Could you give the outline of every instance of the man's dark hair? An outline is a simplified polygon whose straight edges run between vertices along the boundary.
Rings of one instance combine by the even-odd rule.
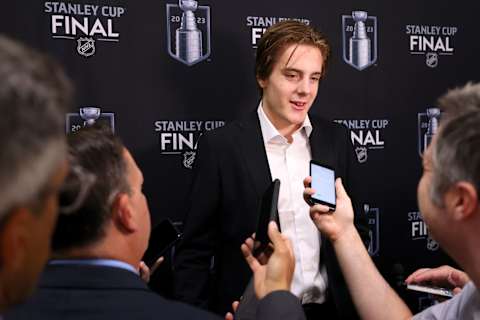
[[[326,38],[322,33],[310,26],[304,23],[292,20],[288,20],[277,23],[268,28],[261,38],[257,47],[255,67],[255,74],[258,79],[266,80],[270,75],[273,69],[274,64],[278,61],[280,55],[287,46],[294,45],[308,45],[318,48],[322,54],[323,61],[322,78],[325,73],[328,60],[330,53],[330,47]],[[259,87],[261,94],[263,89]]]
[[[60,195],[60,205],[73,200],[83,193],[83,189],[87,188],[86,192],[79,207],[70,212],[63,212],[61,207],[57,224],[52,241],[52,248],[55,253],[61,253],[69,249],[85,247],[101,240],[105,233],[105,226],[111,217],[112,211],[112,205],[119,193],[130,193],[127,175],[127,165],[125,161],[125,149],[123,143],[108,128],[95,126],[81,129],[74,133],[69,134],[67,138],[69,155],[71,163],[71,172],[66,179]],[[93,177],[91,181],[85,178],[86,176]]]
[[[64,126],[65,114],[71,105],[72,91],[72,86],[59,65],[49,57],[10,39],[0,34],[0,193],[0,221],[6,219],[8,213],[15,207],[42,203],[42,196],[46,190],[51,177],[65,158],[66,153]]]

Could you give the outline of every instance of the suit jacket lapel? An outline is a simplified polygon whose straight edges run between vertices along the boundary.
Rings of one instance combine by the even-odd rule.
[[[272,180],[262,134],[258,117],[256,110],[248,116],[245,120],[241,121],[237,124],[239,128],[237,140],[240,148],[242,157],[243,157],[258,195],[261,196],[271,182]]]
[[[333,166],[334,162],[334,151],[333,138],[331,132],[323,125],[321,121],[314,120],[313,117],[310,117],[312,124],[312,130],[311,134],[309,138],[312,157],[312,160],[315,160],[327,165]]]

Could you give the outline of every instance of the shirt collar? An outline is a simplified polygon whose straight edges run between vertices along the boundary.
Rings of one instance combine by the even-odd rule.
[[[286,138],[281,135],[264,112],[263,107],[262,101],[260,101],[257,111],[258,116],[260,121],[260,124],[264,142],[266,143],[272,141],[272,139],[279,139],[286,142]],[[301,127],[296,131],[298,132],[304,129],[306,135],[309,137],[312,131],[312,125],[310,120],[308,114],[307,114]]]
[[[139,272],[131,265],[122,261],[111,259],[54,259],[49,261],[49,265],[83,265],[104,266],[113,267],[123,269],[134,273],[139,275]]]

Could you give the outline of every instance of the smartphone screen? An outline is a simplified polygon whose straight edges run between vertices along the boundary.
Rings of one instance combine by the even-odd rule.
[[[158,258],[165,254],[165,252],[169,249],[180,239],[181,239],[182,235],[168,218],[161,222],[152,230],[148,248],[144,255],[143,260],[150,268]]]
[[[310,174],[312,178],[311,186],[315,191],[311,198],[313,202],[323,204],[328,206],[334,211],[336,207],[335,179],[335,173],[333,169],[327,166],[321,164],[312,160],[310,163]]]

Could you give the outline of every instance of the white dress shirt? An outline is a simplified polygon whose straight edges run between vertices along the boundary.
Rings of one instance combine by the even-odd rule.
[[[324,267],[320,271],[320,248],[321,242],[320,233],[310,218],[309,213],[309,207],[303,199],[303,179],[309,175],[309,163],[311,159],[311,151],[309,142],[312,126],[308,114],[303,124],[292,136],[293,140],[290,144],[287,139],[278,132],[266,115],[261,102],[257,111],[260,120],[260,124],[272,179],[279,179],[281,183],[278,204],[278,209],[282,234],[286,236],[292,241],[296,262],[291,292],[301,299],[303,304],[308,303],[323,303],[325,299],[325,293],[327,285],[327,279]]]

